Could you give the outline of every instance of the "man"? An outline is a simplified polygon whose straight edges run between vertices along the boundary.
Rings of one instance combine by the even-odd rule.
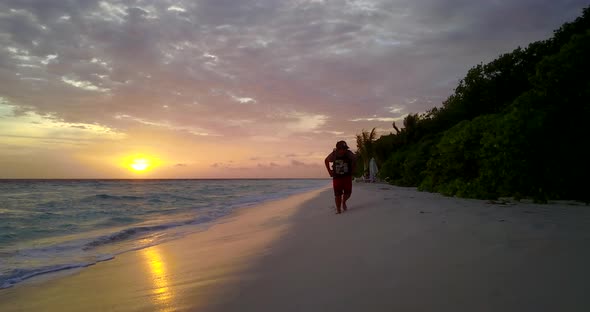
[[[350,198],[352,190],[352,177],[355,167],[355,155],[350,151],[345,141],[339,141],[336,145],[336,149],[325,158],[325,165],[331,177],[333,177],[333,186],[335,197],[335,202],[337,210],[337,214],[347,210],[346,201]],[[330,169],[330,162],[334,163]]]

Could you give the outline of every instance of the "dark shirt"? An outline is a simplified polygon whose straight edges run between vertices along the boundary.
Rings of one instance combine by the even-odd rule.
[[[343,155],[338,155],[337,151],[333,151],[328,157],[328,161],[334,163],[332,164],[333,176],[335,178],[350,176],[353,174],[352,170],[353,164],[355,157],[351,151],[347,150]]]

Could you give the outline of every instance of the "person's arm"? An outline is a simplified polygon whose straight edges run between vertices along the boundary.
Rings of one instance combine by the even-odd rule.
[[[325,163],[326,169],[327,169],[330,176],[331,177],[333,177],[333,171],[334,170],[330,169],[330,164],[329,164],[332,160],[332,153],[325,158]]]

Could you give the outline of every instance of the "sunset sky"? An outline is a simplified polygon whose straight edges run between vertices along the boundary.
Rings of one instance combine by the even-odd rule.
[[[322,161],[338,140],[345,139],[355,151],[355,133],[376,127],[380,133],[390,133],[393,120],[400,126],[403,116],[441,105],[470,67],[537,40],[547,39],[558,26],[579,16],[588,0],[500,0],[478,1],[456,0],[282,0],[176,0],[99,1],[91,0],[0,0],[0,178],[155,178],[328,177]]]

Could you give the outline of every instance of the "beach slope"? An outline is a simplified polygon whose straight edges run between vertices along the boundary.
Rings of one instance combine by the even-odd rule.
[[[529,203],[499,202],[450,198],[435,194],[418,192],[414,189],[371,184],[356,184],[350,204],[351,209],[347,214],[333,215],[324,209],[328,205],[328,199],[314,207],[305,207],[294,219],[294,226],[270,254],[247,271],[257,279],[242,281],[236,285],[225,303],[221,304],[216,311],[589,311],[590,307],[586,286],[590,277],[590,210],[587,206],[568,203],[541,205]]]

